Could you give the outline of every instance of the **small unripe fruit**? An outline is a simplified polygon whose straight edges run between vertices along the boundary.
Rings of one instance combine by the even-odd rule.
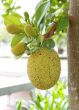
[[[40,48],[39,50],[31,54],[29,58],[28,59],[27,70],[28,76],[32,83],[36,88],[41,89],[43,90],[48,89],[54,86],[58,80],[60,75],[61,68],[60,63],[60,59],[57,54],[54,50],[50,50],[46,48]]]
[[[27,36],[29,37],[33,37],[37,36],[37,32],[35,28],[30,24],[26,24],[24,27],[24,30]]]
[[[22,42],[23,43],[18,43],[17,45],[12,48],[12,52],[15,56],[19,56],[23,54],[25,52],[26,48],[26,44]]]
[[[6,26],[6,30],[11,34],[19,34],[21,31],[18,25],[14,24],[10,24]]]

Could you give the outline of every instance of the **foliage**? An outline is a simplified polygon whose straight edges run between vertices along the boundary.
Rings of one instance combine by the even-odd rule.
[[[5,13],[7,15],[12,12],[17,10],[18,9],[22,8],[19,6],[14,6],[16,5],[16,1],[12,0],[1,0],[1,2],[2,2]],[[13,3],[13,1],[14,1],[14,2]]]
[[[65,0],[43,0],[37,4],[34,16],[33,17],[34,23],[36,23],[36,24],[39,28],[40,30],[44,30],[44,28],[46,32],[47,30],[47,29],[50,25],[52,22],[58,22],[57,30],[57,34],[58,33],[63,30],[64,31],[66,31],[68,24],[68,19],[67,15],[68,7],[68,2]]]
[[[22,101],[19,101],[16,105],[16,110],[22,110]]]
[[[28,102],[28,106],[27,104],[28,108],[28,110],[69,110],[69,106],[68,93],[68,89],[67,91],[68,87],[67,89],[68,86],[66,81],[61,81],[63,82],[59,81],[54,87],[46,91],[41,91],[37,89],[33,90],[32,101]],[[16,109],[19,110],[21,109]]]
[[[21,14],[16,13],[16,9],[18,9],[18,7],[15,7],[14,3],[13,5],[13,0],[6,0],[8,1],[2,0],[3,6],[7,7],[6,8],[5,14],[3,16],[5,26],[10,25],[8,24],[13,24],[17,26],[17,28],[18,26],[21,32],[17,34],[16,33],[13,35],[11,44],[15,44],[16,47],[17,43],[22,42],[26,43],[27,49],[26,53],[29,54],[33,53],[34,52],[40,48],[38,47],[45,47],[50,49],[54,48],[55,44],[55,41],[61,41],[62,38],[63,40],[63,33],[66,33],[67,28],[68,24],[68,20],[67,11],[68,4],[66,0],[41,0],[37,5],[35,9],[35,11],[34,15],[30,18],[28,12],[26,11],[24,12],[24,16],[19,15]],[[56,22],[57,24],[56,30],[52,30],[54,34],[53,36],[51,35],[48,36],[51,37],[47,39],[47,42],[44,38],[44,34],[48,33],[53,26],[53,23]],[[31,32],[29,27],[26,28],[29,30],[25,30],[25,26],[26,24],[30,24],[31,25],[27,25],[31,27]],[[36,35],[32,34],[34,35],[31,34],[35,32],[35,30],[37,34]],[[4,4],[7,3],[8,5],[8,7]],[[17,36],[21,36],[22,37],[17,37]],[[29,36],[31,35],[32,37]],[[41,38],[39,37],[42,36]],[[59,36],[60,34],[60,38]],[[15,37],[16,35],[16,39]],[[61,40],[58,40],[59,39]]]
[[[15,6],[17,1],[19,0],[15,1],[17,0],[1,0],[1,2],[3,6],[3,10],[1,11],[5,14],[1,15],[4,16],[8,15],[14,11],[15,11],[21,8],[20,6]],[[8,32],[7,33],[5,28],[3,22],[1,22],[0,26],[1,24],[0,31],[0,42],[6,43],[10,43],[11,39],[10,35],[11,36]],[[1,19],[2,21],[2,18]]]
[[[51,25],[53,22],[57,22],[58,24],[57,23],[57,28],[54,35],[52,37],[57,44],[62,48],[64,48],[66,45],[66,41],[67,37],[66,32],[67,34],[68,19],[68,1],[66,0],[48,0],[50,1],[46,0],[42,0],[41,3],[40,1],[36,7],[36,11],[33,18],[34,22],[37,23],[38,28],[39,26],[40,31],[42,34],[48,32],[50,30],[51,26]],[[42,9],[42,8],[44,9],[38,13],[38,10]],[[46,3],[46,7],[44,6],[45,8],[43,8],[43,5],[44,4]],[[47,7],[48,10],[45,9]],[[38,20],[36,19],[38,16]],[[38,15],[39,13],[39,17]],[[41,21],[40,19],[41,17]]]

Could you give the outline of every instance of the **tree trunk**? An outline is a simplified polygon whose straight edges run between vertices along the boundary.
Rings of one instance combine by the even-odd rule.
[[[70,20],[68,32],[68,81],[69,97],[69,102],[70,110],[79,110],[79,0],[70,0],[69,13],[70,17],[71,15],[72,17]]]

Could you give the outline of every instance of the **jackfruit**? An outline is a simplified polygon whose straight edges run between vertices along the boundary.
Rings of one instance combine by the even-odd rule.
[[[18,25],[12,24],[10,24],[6,26],[6,30],[11,34],[19,34],[21,31]]]
[[[24,30],[27,36],[29,37],[33,37],[37,36],[37,32],[35,28],[30,24],[26,24],[24,27]]]
[[[13,47],[11,51],[12,51],[12,53],[16,56],[20,56],[21,55],[25,52],[26,48],[26,44],[22,42],[23,43],[18,43],[17,45]]]
[[[60,63],[60,59],[55,50],[50,50],[46,48],[40,48],[39,50],[31,54],[28,59],[27,68],[27,72],[29,79],[36,88],[44,90],[48,89],[54,86],[58,80],[60,75],[61,68]]]

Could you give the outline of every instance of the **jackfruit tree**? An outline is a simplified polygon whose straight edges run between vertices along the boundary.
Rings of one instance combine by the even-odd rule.
[[[27,72],[29,78],[32,83],[36,88],[46,90],[44,89],[48,89],[54,86],[57,82],[60,76],[61,70],[61,66],[60,59],[57,53],[54,49],[55,43],[54,38],[53,40],[52,36],[56,30],[57,26],[57,22],[58,21],[54,20],[51,25],[46,28],[44,25],[45,29],[43,33],[43,31],[40,27],[42,19],[44,18],[46,12],[48,12],[50,4],[50,2],[49,1],[45,1],[42,3],[41,1],[41,3],[36,10],[34,15],[32,19],[29,16],[28,12],[24,12],[24,16],[19,15],[19,14],[12,10],[10,12],[3,14],[4,23],[7,31],[8,33],[12,34],[11,49],[11,50],[15,57],[19,58],[21,56],[25,53],[28,55]],[[45,9],[45,12],[40,20],[41,13],[39,17],[38,14],[39,10],[43,10],[41,12],[43,12]],[[37,15],[38,16],[38,20],[37,17]],[[43,8],[44,6],[44,10]]]
[[[41,89],[48,89],[52,87],[54,86],[52,85],[55,85],[59,78],[60,74],[61,67],[60,66],[60,60],[57,54],[54,50],[50,50],[46,48],[42,48],[44,47],[40,48],[39,49],[39,50],[31,54],[32,55],[28,58],[27,71],[29,78],[33,84],[34,85],[38,88]]]
[[[79,110],[79,86],[78,88],[79,84],[79,66],[78,68],[79,60],[79,0],[70,0],[69,13],[69,19],[70,23],[69,21],[68,37],[68,79],[69,83],[68,81],[69,91],[69,95],[70,101],[69,99],[70,105],[70,110]]]
[[[20,32],[16,33],[13,32],[13,26],[8,32],[12,34],[12,40],[11,45],[13,52],[14,55],[16,56],[20,56],[24,54],[25,52],[28,56],[28,64],[27,66],[28,76],[34,86],[40,89],[48,89],[52,87],[58,81],[60,74],[61,68],[60,61],[59,57],[57,53],[54,49],[55,43],[54,39],[59,36],[56,35],[61,35],[61,33],[67,32],[67,27],[69,22],[68,35],[68,70],[69,94],[70,110],[78,110],[79,108],[79,91],[78,87],[79,81],[79,69],[78,65],[79,59],[79,34],[79,1],[77,0],[70,0],[69,7],[69,14],[68,11],[68,2],[65,0],[41,0],[36,7],[34,15],[31,19],[27,11],[24,12],[24,16],[23,17],[17,13],[13,10],[6,12],[3,16],[5,26],[10,25],[15,25],[19,26]],[[20,46],[17,46],[21,43],[26,44],[22,47],[21,48],[22,50],[19,49]],[[17,31],[15,27],[15,32]]]

